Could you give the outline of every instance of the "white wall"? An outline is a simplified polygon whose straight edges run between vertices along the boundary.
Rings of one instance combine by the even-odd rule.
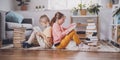
[[[13,1],[14,0],[0,0],[0,10],[7,11],[14,10]]]
[[[48,8],[48,0],[31,0],[27,6],[28,6],[28,11],[36,11],[36,6],[43,6],[44,4],[45,8]],[[18,4],[18,2],[14,0],[15,10],[20,10],[20,6],[16,5]]]
[[[43,6],[44,4],[45,8],[48,8],[48,0],[31,0],[30,4],[29,2],[28,10],[33,11],[37,10],[34,8],[37,6]]]
[[[99,18],[100,23],[99,21],[100,25],[100,38],[103,40],[112,40],[112,30],[111,26],[113,18],[112,17],[112,10],[110,9],[101,9],[100,15]]]
[[[33,25],[35,26],[39,26],[39,20],[40,16],[44,14],[48,15],[48,16],[50,19],[51,20],[55,14],[57,11],[58,13],[58,10],[48,10],[49,11],[15,11],[18,13],[22,15],[26,18],[32,18],[33,20]],[[66,16],[66,19],[64,24],[63,24],[66,28],[70,23],[70,19],[71,13],[70,15],[70,10],[59,10],[61,12]]]

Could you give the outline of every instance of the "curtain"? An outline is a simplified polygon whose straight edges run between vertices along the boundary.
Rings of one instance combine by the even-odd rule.
[[[50,9],[59,10],[68,9],[72,9],[73,7],[77,7],[79,3],[80,4],[82,1],[82,4],[86,4],[86,8],[87,7],[91,4],[99,3],[99,0],[48,0],[48,8]]]

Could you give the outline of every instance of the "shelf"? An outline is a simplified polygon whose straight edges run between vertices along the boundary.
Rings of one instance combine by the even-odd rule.
[[[80,15],[74,16],[74,15],[70,17],[74,17],[72,18],[80,17],[84,17],[82,18],[88,17],[97,18],[99,16],[95,15],[82,15],[84,16]]]
[[[86,36],[86,32],[91,32],[89,33],[93,32],[91,33],[97,32],[98,34],[97,38],[98,37],[97,39],[99,39],[99,35],[98,28],[99,22],[97,18],[99,16],[95,15],[86,15],[84,16],[78,15],[76,16],[71,16],[71,23],[77,23],[77,27],[76,30],[78,34],[81,34],[81,32],[85,32],[84,33]],[[89,25],[89,27],[92,26],[92,27],[95,26],[95,30],[92,29],[94,28],[90,29],[85,29],[88,28]],[[79,36],[79,38],[84,39],[87,37],[85,36]]]
[[[89,24],[85,24],[77,23],[77,25],[78,27],[83,26],[87,26]]]

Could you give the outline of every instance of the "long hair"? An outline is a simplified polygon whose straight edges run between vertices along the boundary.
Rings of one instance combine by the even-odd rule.
[[[56,20],[60,19],[65,15],[60,12],[56,12],[54,17],[52,19],[50,25],[53,26],[53,25],[56,21]]]

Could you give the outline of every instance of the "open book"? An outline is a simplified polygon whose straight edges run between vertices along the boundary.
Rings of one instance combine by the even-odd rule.
[[[34,27],[33,30],[36,32],[41,32],[43,31],[39,28],[41,27],[36,26],[38,27]]]
[[[66,33],[67,34],[68,34],[73,30],[76,28],[77,24],[75,23],[73,23],[67,28]]]
[[[50,44],[46,41],[48,40],[43,40],[45,39],[40,36],[36,35],[36,38],[41,48],[47,48],[46,44],[48,45]],[[39,32],[43,33],[46,37],[49,37],[50,34],[48,33],[50,33],[48,29],[49,29],[51,28],[47,28],[43,31],[39,28],[41,27],[35,27],[33,28],[35,32]],[[48,30],[48,31],[47,32],[47,30]]]

